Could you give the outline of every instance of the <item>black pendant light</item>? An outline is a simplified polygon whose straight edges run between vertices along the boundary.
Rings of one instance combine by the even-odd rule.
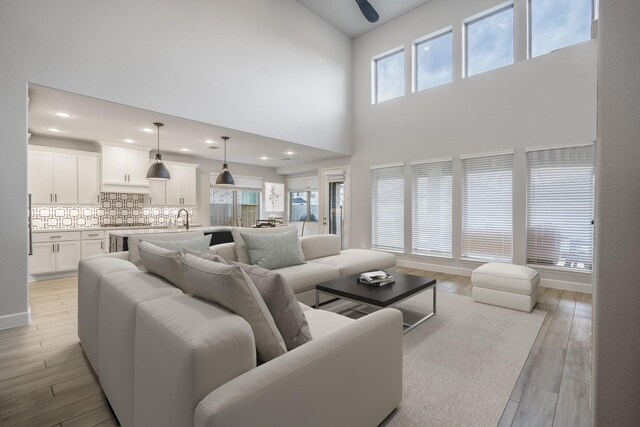
[[[167,167],[163,164],[162,160],[162,156],[160,152],[160,139],[159,135],[160,133],[160,129],[163,125],[163,123],[156,122],[152,124],[157,127],[157,138],[158,150],[153,164],[149,168],[146,175],[146,179],[161,180],[170,180],[171,178],[170,173]]]
[[[224,157],[223,170],[218,176],[216,180],[216,185],[227,186],[234,186],[235,182],[231,174],[228,169],[228,166],[226,158],[226,153],[227,141],[230,137],[224,136],[220,138],[224,139]]]

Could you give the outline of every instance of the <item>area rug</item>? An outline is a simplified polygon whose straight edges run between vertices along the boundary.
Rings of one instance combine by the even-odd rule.
[[[399,408],[383,422],[382,426],[493,426],[497,425],[542,324],[546,313],[538,310],[527,313],[476,303],[470,297],[442,292],[437,295],[437,315],[404,335],[403,400]],[[400,307],[411,312],[425,312],[431,308],[432,291],[427,291],[402,303]],[[343,303],[333,303],[325,308],[336,310],[344,309]]]

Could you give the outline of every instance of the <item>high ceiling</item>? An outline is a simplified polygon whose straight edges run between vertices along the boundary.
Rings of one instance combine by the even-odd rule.
[[[354,38],[415,8],[429,1],[430,0],[369,0],[370,4],[377,10],[380,18],[375,24],[369,23],[363,16],[354,0],[297,0],[331,24],[350,37]]]
[[[209,159],[222,160],[224,153],[221,136],[230,136],[226,153],[229,162],[271,167],[298,165],[341,156],[337,153],[270,138],[127,106],[93,98],[30,84],[29,89],[29,132],[37,135],[65,139],[127,143],[133,145],[155,148],[157,144],[156,132],[144,132],[143,128],[155,129],[153,122],[165,123],[160,132],[161,152],[172,152]],[[55,113],[68,113],[72,117],[60,117]],[[51,132],[50,128],[59,128],[62,132]],[[206,143],[209,139],[214,143]]]

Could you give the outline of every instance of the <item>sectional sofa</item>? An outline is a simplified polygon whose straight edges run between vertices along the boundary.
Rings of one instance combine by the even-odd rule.
[[[108,254],[81,260],[79,267],[79,283],[78,332],[85,352],[120,423],[125,427],[168,426],[376,426],[398,406],[402,398],[402,314],[395,309],[385,309],[356,320],[323,310],[315,310],[301,303],[313,337],[311,341],[263,364],[257,364],[255,340],[251,327],[243,318],[215,304],[184,294],[181,290],[159,277],[140,270],[134,262],[137,257],[134,240],[130,245],[130,252]],[[365,269],[388,267],[391,262],[373,267],[375,252],[358,250],[340,251],[334,238],[310,236],[300,240],[307,262],[304,269],[283,269],[299,297],[308,298],[314,283]],[[231,245],[221,245],[210,250],[232,259]],[[177,238],[164,234],[163,239]]]

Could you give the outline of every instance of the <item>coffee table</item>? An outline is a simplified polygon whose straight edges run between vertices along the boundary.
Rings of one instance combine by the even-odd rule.
[[[359,274],[345,277],[326,282],[316,285],[316,308],[319,308],[319,294],[323,293],[353,302],[380,308],[391,307],[430,288],[433,290],[433,310],[413,324],[402,323],[407,327],[404,331],[405,334],[436,314],[436,279],[429,277],[413,276],[390,270],[383,270],[395,278],[395,283],[382,286],[375,286],[358,283]],[[351,310],[367,314],[369,313],[352,308]]]

